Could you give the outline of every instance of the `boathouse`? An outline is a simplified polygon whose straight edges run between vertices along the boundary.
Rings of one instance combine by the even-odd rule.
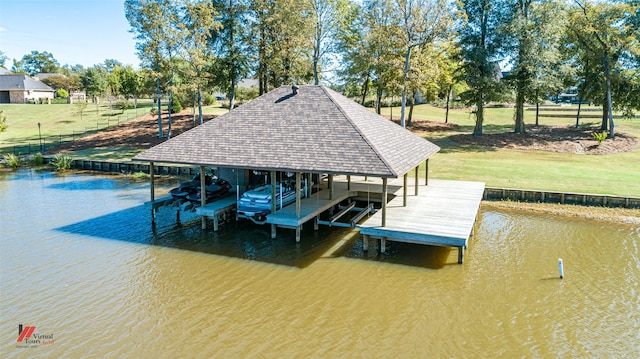
[[[361,226],[353,222],[349,225],[359,227],[366,242],[370,238],[380,239],[382,251],[386,239],[415,243],[459,247],[459,263],[477,213],[484,185],[467,187],[461,190],[463,194],[450,202],[441,196],[455,192],[441,181],[439,188],[427,192],[429,158],[439,151],[439,147],[338,93],[324,86],[282,86],[246,104],[137,155],[133,160],[150,162],[151,184],[151,201],[155,201],[153,168],[155,163],[182,164],[200,166],[202,173],[206,167],[215,167],[222,173],[246,174],[251,172],[270,173],[273,209],[265,221],[271,225],[271,234],[275,239],[277,227],[295,229],[298,241],[303,224],[313,220],[315,229],[320,224],[338,225],[334,219],[342,214],[333,215],[330,221],[320,221],[320,214],[359,194],[351,182],[352,175],[380,179],[379,190],[382,207]],[[296,203],[276,211],[276,173],[295,175]],[[202,217],[203,229],[206,225],[205,217],[213,217],[216,230],[218,210],[235,206],[235,196],[205,205],[204,197],[197,211]],[[305,198],[301,194],[303,177],[311,181],[312,174],[326,176],[327,188]],[[460,216],[459,211],[464,212],[464,220],[447,219],[443,222],[436,220],[439,227],[460,226],[457,231],[449,229],[431,234],[434,219],[421,216],[421,210],[426,208],[438,217]],[[402,179],[401,195],[395,196],[389,193],[388,180]],[[408,174],[415,171],[414,195],[408,196]],[[419,166],[425,162],[424,185],[419,185]],[[340,185],[333,183],[336,176],[347,179]],[[357,220],[362,219],[372,208],[363,210]],[[241,179],[233,185],[242,193]],[[388,203],[402,209],[396,212],[389,208]],[[425,187],[423,195],[419,194],[419,187]],[[451,232],[462,232],[453,238]],[[397,202],[389,202],[389,198],[396,198]]]

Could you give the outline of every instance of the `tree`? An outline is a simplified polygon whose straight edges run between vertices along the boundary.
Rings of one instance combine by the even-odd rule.
[[[88,96],[99,96],[105,93],[108,85],[107,78],[107,74],[105,70],[101,67],[97,65],[88,69],[81,77],[81,81],[86,92]]]
[[[0,51],[0,67],[5,67],[5,62],[9,59],[3,51]]]
[[[270,89],[286,84],[297,83],[305,83],[312,78],[312,62],[309,56],[311,45],[308,37],[310,26],[310,20],[305,16],[306,4],[293,0],[249,0],[249,16],[252,36],[249,41],[252,45],[251,50],[254,56],[255,70],[259,83],[259,94],[267,93]]]
[[[178,41],[180,53],[187,61],[191,70],[189,76],[195,88],[197,98],[199,118],[199,123],[203,124],[202,101],[202,89],[206,82],[204,69],[212,55],[208,47],[209,41],[212,36],[220,27],[220,23],[215,20],[216,12],[209,0],[205,1],[201,0],[187,3],[183,6],[178,8],[174,8],[175,13],[176,23]]]
[[[397,25],[401,30],[401,40],[406,50],[405,55],[405,61],[403,81],[401,117],[400,121],[402,126],[405,127],[405,112],[407,85],[409,77],[410,60],[412,49],[432,43],[436,43],[445,40],[450,31],[450,15],[448,14],[446,2],[441,0],[395,0],[395,10]]]
[[[640,107],[637,95],[626,96],[624,92],[637,87],[640,81],[636,78],[640,67],[640,41],[638,35],[640,31],[639,16],[639,5],[637,1],[607,3],[597,2],[592,3],[574,0],[574,5],[569,12],[569,21],[568,42],[574,45],[575,53],[580,60],[581,71],[586,78],[584,91],[586,95],[597,103],[603,104],[603,119],[601,129],[608,130],[610,139],[615,137],[613,113],[614,108],[629,112]],[[619,88],[623,93],[617,93]]]
[[[166,63],[164,60],[168,57],[171,64],[170,54],[175,46],[168,27],[172,20],[166,17],[172,13],[169,8],[170,4],[169,0],[125,0],[125,13],[126,17],[129,22],[136,39],[136,48],[138,51],[138,56],[142,61],[142,66],[146,67],[155,78],[156,82],[156,87],[158,134],[159,139],[163,137],[161,104],[162,92],[161,80],[163,67]]]
[[[459,3],[459,12],[460,18],[458,26],[460,54],[462,63],[459,79],[467,83],[469,89],[460,94],[461,99],[469,105],[475,105],[475,126],[473,132],[473,136],[482,136],[485,103],[499,99],[504,86],[500,81],[501,75],[499,63],[502,58],[502,37],[499,31],[502,14],[506,13],[505,1],[473,0],[466,0]]]
[[[559,3],[546,1],[518,0],[511,5],[510,18],[503,31],[508,49],[511,54],[513,69],[508,77],[508,81],[514,86],[516,94],[515,115],[515,133],[522,133],[526,131],[524,121],[524,106],[525,102],[539,103],[543,95],[547,95],[549,90],[558,88],[562,74],[557,70],[560,66],[560,39],[563,32],[564,22],[563,10]]]
[[[250,56],[249,51],[250,47],[248,41],[249,36],[248,27],[244,26],[247,22],[248,11],[247,2],[243,0],[212,0],[218,15],[216,19],[222,26],[210,37],[210,44],[216,56],[208,66],[207,72],[217,75],[210,78],[211,85],[220,89],[227,94],[229,101],[229,109],[233,109],[235,105],[237,84],[243,78],[249,74],[250,68],[249,60]]]
[[[310,16],[313,22],[312,27],[312,45],[313,51],[312,55],[314,84],[318,85],[320,81],[320,74],[323,64],[328,63],[327,57],[333,54],[337,51],[337,35],[340,30],[340,26],[349,8],[347,0],[308,0],[311,7],[311,11]]]
[[[51,53],[45,51],[43,52],[34,51],[29,54],[23,56],[21,60],[17,61],[14,60],[12,71],[19,73],[21,72],[33,76],[39,73],[54,73],[58,71],[59,67],[59,63],[55,59]]]

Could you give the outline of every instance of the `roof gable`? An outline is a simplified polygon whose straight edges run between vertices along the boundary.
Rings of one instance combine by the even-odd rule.
[[[332,90],[321,86],[302,86],[294,96],[289,86],[283,86],[221,116],[152,148],[133,158],[136,160],[286,171],[368,175],[383,177],[396,177],[405,173],[439,150],[438,146],[417,136]]]

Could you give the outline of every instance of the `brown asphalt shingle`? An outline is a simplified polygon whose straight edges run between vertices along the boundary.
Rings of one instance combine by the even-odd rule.
[[[175,137],[136,156],[133,160],[253,169],[392,177],[401,176],[438,151],[440,147],[419,137],[336,92],[323,86],[301,86],[294,97],[290,86],[282,86],[228,113]]]

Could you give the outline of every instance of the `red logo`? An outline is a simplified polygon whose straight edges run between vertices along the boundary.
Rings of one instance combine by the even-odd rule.
[[[19,324],[18,328],[19,338],[18,336],[17,342],[21,342],[25,339],[29,339],[32,335],[36,328],[35,326],[26,326],[23,330],[23,325]]]

